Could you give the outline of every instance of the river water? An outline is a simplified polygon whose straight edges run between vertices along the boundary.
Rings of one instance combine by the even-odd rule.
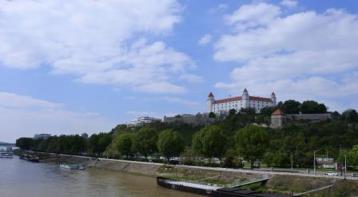
[[[33,197],[128,197],[192,197],[197,196],[191,194],[175,191],[157,186],[155,178],[124,173],[95,169],[89,169],[81,171],[73,171],[61,169],[57,165],[41,163],[33,163],[19,159],[15,157],[12,159],[0,159],[0,197],[22,197],[26,196]]]

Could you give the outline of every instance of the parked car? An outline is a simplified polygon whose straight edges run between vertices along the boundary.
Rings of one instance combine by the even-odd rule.
[[[338,176],[338,173],[336,172],[326,172],[325,175],[332,176]]]
[[[352,176],[354,177],[358,177],[358,173],[353,173]]]

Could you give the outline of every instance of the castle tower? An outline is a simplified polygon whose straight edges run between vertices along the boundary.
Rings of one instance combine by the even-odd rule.
[[[215,100],[214,96],[212,92],[210,92],[208,96],[207,102],[208,106],[208,110],[209,112],[213,112],[213,107]]]
[[[251,107],[249,105],[249,94],[246,88],[245,88],[242,95],[242,106],[243,108],[247,108]]]
[[[286,118],[285,114],[279,109],[278,109],[274,111],[271,116],[271,123],[270,127],[273,128],[280,128],[284,125]]]
[[[271,99],[272,101],[274,106],[275,106],[277,101],[276,96],[274,92],[273,91],[271,95]]]

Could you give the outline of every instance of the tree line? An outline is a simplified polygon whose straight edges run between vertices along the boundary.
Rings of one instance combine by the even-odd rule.
[[[267,123],[274,108],[266,108],[256,115],[252,109],[244,109],[237,112],[233,110],[223,119],[212,117],[218,120],[210,125],[194,126],[178,122],[170,123],[157,122],[135,127],[129,127],[125,125],[119,125],[107,133],[92,134],[89,138],[78,135],[67,135],[55,136],[45,139],[19,138],[15,144],[22,149],[58,153],[62,153],[137,160],[149,160],[161,162],[176,162],[179,157],[181,163],[195,165],[217,165],[229,167],[242,167],[245,160],[251,168],[262,165],[277,167],[312,167],[313,152],[318,151],[318,155],[333,157],[340,162],[344,156],[352,166],[358,166],[358,116],[356,110],[347,110],[341,114],[337,112],[330,112],[333,118],[324,122],[312,123],[288,124],[279,129],[272,129],[268,127],[257,126],[261,123]],[[278,103],[278,106],[286,113],[327,113],[327,107],[314,101],[306,101],[302,103],[292,100]]]

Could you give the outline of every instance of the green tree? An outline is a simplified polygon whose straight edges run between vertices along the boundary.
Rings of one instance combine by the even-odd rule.
[[[166,157],[168,162],[169,162],[171,157],[179,156],[184,149],[184,143],[183,139],[178,132],[176,132],[170,129],[169,129],[162,131],[159,135],[157,143],[157,147],[159,152],[165,157]]]
[[[301,103],[297,101],[293,100],[289,100],[285,101],[281,106],[279,106],[283,111],[284,113],[289,114],[297,114],[301,111],[300,110]]]
[[[142,127],[136,135],[135,140],[135,149],[146,158],[147,158],[148,155],[152,154],[157,151],[156,147],[157,137],[158,139],[157,133],[153,128],[147,127]]]
[[[132,153],[133,147],[134,138],[133,134],[127,133],[122,133],[124,134],[120,134],[114,139],[115,147],[117,150],[121,155],[125,155],[128,160],[130,154]]]
[[[209,114],[209,118],[216,118],[216,114],[214,112],[210,112]]]
[[[349,110],[344,111],[342,115],[343,119],[349,122],[358,122],[358,114],[356,110],[352,109],[347,109]]]
[[[20,138],[16,140],[16,146],[24,150],[29,150],[31,149],[33,145],[33,141],[35,141],[31,138],[27,138],[23,137],[24,138]]]
[[[96,155],[100,155],[106,150],[107,146],[111,144],[112,138],[111,134],[107,133],[100,133],[98,134],[93,134],[88,140],[88,148],[89,152]]]
[[[193,150],[198,154],[200,154],[211,159],[211,158],[215,157],[221,159],[221,158],[226,151],[227,145],[227,138],[223,131],[220,127],[215,125],[211,125],[203,128],[199,132],[194,135],[192,145],[193,143]]]
[[[236,147],[238,152],[244,159],[249,161],[252,169],[254,166],[254,162],[258,160],[261,160],[264,155],[269,143],[269,138],[266,129],[257,126],[251,125],[246,127],[239,130],[238,131],[236,135]]]
[[[301,106],[301,112],[304,114],[309,114],[326,113],[327,111],[327,107],[323,104],[321,102],[321,104],[315,101],[304,101]]]
[[[346,150],[340,151],[340,153],[338,159],[341,163],[344,163],[346,156],[347,161],[347,165],[350,166],[358,166],[358,145],[354,145],[352,149],[348,150]]]
[[[275,111],[276,107],[265,107],[260,110],[260,114],[267,116],[271,116],[271,114]]]

